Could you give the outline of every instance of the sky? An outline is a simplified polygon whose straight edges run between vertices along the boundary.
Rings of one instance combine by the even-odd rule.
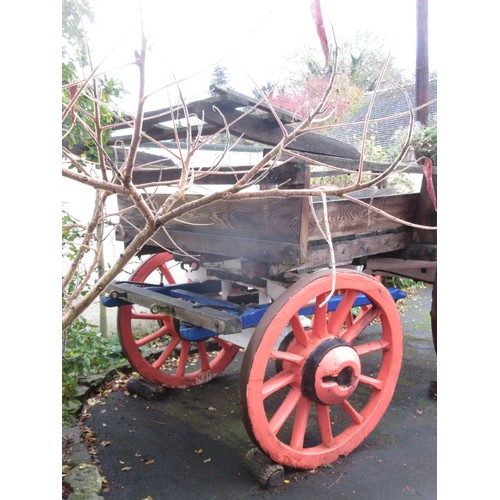
[[[147,90],[152,91],[178,79],[182,80],[182,90],[188,99],[207,95],[213,68],[217,64],[227,68],[231,86],[237,91],[249,94],[256,85],[282,80],[293,66],[297,54],[308,48],[319,51],[320,47],[310,9],[310,0],[255,0],[251,2],[186,0],[182,2],[159,0],[96,0],[95,5],[95,22],[90,32],[94,64],[104,60],[102,68],[113,68],[133,60],[133,51],[140,46],[140,5],[149,47],[147,65]],[[356,31],[370,31],[384,39],[387,51],[391,51],[400,67],[411,74],[415,67],[416,37],[416,0],[411,0],[322,0],[322,7],[325,26],[333,26],[339,44],[355,35]],[[134,93],[137,86],[137,70],[129,69],[112,72],[124,82],[127,89]],[[434,18],[429,8],[429,55],[431,69],[435,67],[436,54],[432,52]],[[149,99],[147,107],[151,109],[166,106],[167,93],[162,92]],[[134,94],[125,101],[132,105]]]

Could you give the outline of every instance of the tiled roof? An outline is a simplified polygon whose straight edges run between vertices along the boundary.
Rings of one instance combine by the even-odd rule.
[[[408,104],[403,91],[398,86],[378,92],[369,119],[375,119],[389,117],[408,111]],[[375,143],[386,148],[391,145],[394,134],[398,130],[407,128],[409,123],[409,117],[407,113],[405,115],[369,124],[369,135],[375,135]],[[334,138],[358,147],[363,132],[364,124],[335,128],[331,135]],[[367,92],[354,109],[343,121],[345,123],[364,122],[373,92]],[[432,123],[437,121],[437,79],[429,81],[429,101],[436,100],[430,104],[429,109],[428,122]],[[414,106],[416,106],[415,83],[404,87]]]

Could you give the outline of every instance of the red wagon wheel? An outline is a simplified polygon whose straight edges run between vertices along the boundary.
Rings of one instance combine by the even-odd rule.
[[[120,306],[118,314],[118,325],[120,341],[125,355],[136,371],[144,378],[154,383],[173,388],[187,387],[208,382],[223,371],[230,363],[238,352],[239,347],[215,337],[208,348],[208,341],[190,342],[180,338],[173,318],[165,314],[153,314],[147,308],[136,305]],[[130,280],[135,282],[157,284],[171,284],[175,283],[171,268],[176,264],[171,253],[166,252],[153,255],[135,271]]]
[[[316,273],[296,282],[272,304],[257,326],[244,357],[240,377],[243,420],[248,433],[256,445],[275,462],[294,468],[312,468],[332,462],[354,450],[376,426],[391,401],[399,374],[402,360],[402,329],[398,311],[389,292],[379,281],[358,272],[339,270],[336,275],[336,292],[343,295],[335,311],[327,312],[326,301],[331,291],[332,280],[330,271]],[[372,302],[368,307],[352,307],[360,292]],[[299,313],[307,304],[310,310],[305,310]]]

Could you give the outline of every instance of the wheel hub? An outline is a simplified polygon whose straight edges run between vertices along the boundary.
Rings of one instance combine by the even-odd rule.
[[[346,342],[339,338],[330,338],[318,345],[309,355],[304,365],[301,388],[303,394],[319,404],[332,405],[340,404],[350,396],[356,389],[361,371],[360,360],[355,350]]]

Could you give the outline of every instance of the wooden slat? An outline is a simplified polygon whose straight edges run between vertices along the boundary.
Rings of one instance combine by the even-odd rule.
[[[357,172],[359,168],[359,159],[354,159],[311,153],[309,152],[302,155],[312,160],[311,164],[314,165],[314,162],[318,162],[335,167],[353,172]],[[363,171],[370,172],[381,173],[387,170],[390,165],[389,163],[382,163],[363,160]],[[407,163],[401,162],[397,167],[394,172],[414,173],[423,174],[422,166],[414,162]],[[310,173],[312,177],[324,177],[342,175],[346,173],[341,170],[333,170],[318,171]],[[285,160],[294,157],[284,152],[279,160]],[[433,174],[437,174],[437,165],[433,165],[432,170]],[[269,150],[264,149],[264,155]]]
[[[280,142],[283,137],[283,133],[279,125],[275,122],[264,121],[252,115],[243,115],[240,111],[220,105],[221,110],[227,122],[231,123],[230,128],[231,134],[241,135],[246,139],[260,143],[274,146]],[[334,156],[350,158],[359,158],[359,153],[354,147],[332,138],[316,133],[309,133],[301,136],[288,146],[287,148],[295,151],[315,153]],[[192,108],[201,118],[202,112],[206,122],[223,126],[224,122],[220,114],[216,111],[212,109],[212,106],[204,102],[199,102]],[[289,124],[284,126],[290,132],[293,130]]]
[[[375,235],[363,236],[358,238],[338,241],[333,243],[335,258],[335,262],[337,266],[351,264],[354,259],[404,249],[411,239],[410,232],[397,232]],[[329,247],[326,244],[322,245],[309,246],[307,256],[307,261],[296,269],[301,270],[326,266],[330,264],[331,257]]]
[[[356,203],[348,200],[328,201],[328,220],[332,238],[343,236],[355,235],[399,227],[401,224]],[[373,198],[372,205],[394,216],[409,222],[414,222],[419,194],[404,194]],[[309,219],[309,241],[324,239],[312,215]],[[323,225],[323,206],[321,202],[314,202],[314,209],[319,220]],[[370,202],[366,198],[364,202]]]
[[[230,201],[219,200],[205,207],[188,212],[180,218],[167,223],[165,227],[168,231],[187,232],[193,235],[205,235],[211,239],[220,236],[243,238],[261,241],[271,241],[287,243],[298,243],[300,236],[301,208],[300,199],[291,198],[285,199],[254,199]],[[130,222],[139,227],[143,227],[142,217],[136,209],[127,212],[126,217]],[[120,196],[119,205],[120,210],[131,205],[129,201]],[[166,198],[166,194],[153,196],[154,202],[161,205]]]
[[[286,163],[286,164],[274,166],[269,172],[267,176],[263,178],[262,183],[273,185],[280,185],[287,188],[291,186],[304,185],[307,170],[303,165],[292,163]],[[195,184],[232,184],[239,180],[243,174],[247,172],[253,166],[223,167],[219,167],[216,173],[210,174],[210,166],[205,169],[195,169],[200,175]],[[142,169],[138,168],[133,170],[133,180],[136,185],[172,181],[179,180],[183,170],[179,167],[170,167],[168,168],[146,168]],[[265,171],[265,169],[257,174],[259,178]],[[202,171],[206,170],[207,174]]]
[[[232,107],[252,107],[264,112],[260,117],[261,119],[268,120],[276,120],[267,103],[262,99],[257,99],[214,84],[210,87],[210,91],[216,93],[224,104],[229,104],[234,106]],[[273,106],[273,111],[283,123],[290,123],[300,121],[296,114],[290,112],[276,106]]]
[[[119,293],[123,299],[135,304],[138,304],[148,308],[154,308],[157,312],[161,312],[158,308],[163,308],[165,313],[194,325],[209,329],[216,332],[227,334],[241,332],[241,317],[209,307],[197,305],[153,291],[142,288],[126,282],[118,283],[114,282],[107,289],[108,294],[114,291]]]
[[[150,243],[157,246],[175,250],[177,246],[189,252],[214,254],[226,257],[238,257],[254,258],[271,263],[297,264],[300,260],[301,248],[302,200],[298,198],[280,199],[269,198],[232,201],[221,200],[186,214],[180,219],[171,221],[158,231]],[[125,214],[126,220],[121,221],[121,234],[116,237],[127,243],[137,231],[133,227],[143,228],[144,222],[142,217],[136,209],[130,209]],[[120,210],[132,206],[130,200],[120,196],[117,201]],[[167,195],[163,194],[154,196],[155,202],[161,203]]]
[[[429,283],[434,283],[437,269],[437,261],[411,260],[392,258],[370,258],[366,264],[366,271],[375,274],[390,276],[404,277]]]

